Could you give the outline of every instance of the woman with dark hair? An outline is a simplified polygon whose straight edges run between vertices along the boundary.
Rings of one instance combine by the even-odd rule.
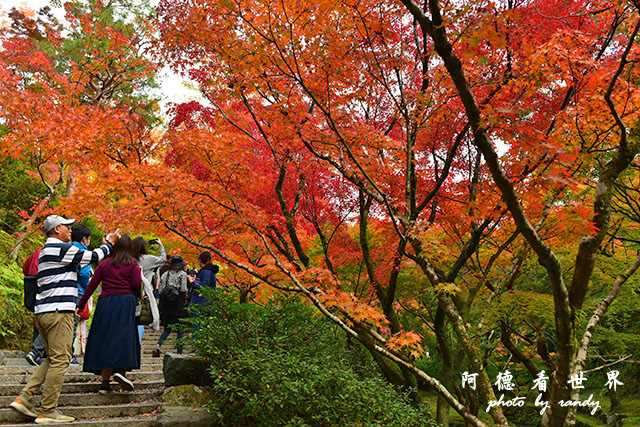
[[[167,261],[167,256],[166,251],[160,239],[156,239],[150,240],[150,244],[157,244],[160,250],[160,255],[158,256],[148,254],[147,247],[147,242],[141,237],[137,237],[133,240],[134,256],[138,261],[138,263],[143,271],[144,276],[153,284],[153,277],[159,267],[163,266]]]
[[[99,264],[78,306],[78,311],[81,312],[98,285],[102,282],[102,289],[94,315],[86,346],[83,371],[103,376],[99,393],[107,393],[112,391],[110,384],[111,375],[126,390],[133,391],[133,383],[124,376],[126,371],[140,368],[140,346],[135,315],[137,301],[136,296],[140,291],[142,280],[140,269],[134,256],[132,240],[128,235],[123,235],[114,246],[110,256]]]

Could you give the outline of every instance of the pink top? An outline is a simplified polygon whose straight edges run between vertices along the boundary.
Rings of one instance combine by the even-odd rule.
[[[78,304],[79,309],[83,309],[89,299],[99,284],[102,282],[102,291],[99,298],[103,298],[108,296],[132,294],[137,296],[140,290],[142,281],[140,268],[136,262],[130,265],[121,264],[119,268],[115,268],[112,259],[108,258],[99,264],[90,282]]]

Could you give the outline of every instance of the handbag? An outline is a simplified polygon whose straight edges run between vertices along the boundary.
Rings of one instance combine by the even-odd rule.
[[[82,313],[81,312],[80,320],[85,320],[89,319],[90,315],[89,306],[89,304],[86,304],[84,309]]]
[[[149,296],[145,292],[143,286],[141,289],[141,296],[138,300],[136,308],[136,321],[138,325],[147,325],[153,322],[153,318]]]

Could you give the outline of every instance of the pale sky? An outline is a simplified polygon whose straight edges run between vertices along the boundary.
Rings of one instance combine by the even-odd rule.
[[[167,103],[172,102],[181,102],[196,99],[200,99],[197,91],[190,87],[185,86],[185,80],[165,67],[161,69],[157,77],[160,87],[161,107],[165,112]],[[62,7],[56,7],[50,4],[49,0],[0,0],[0,15],[5,15],[12,7],[25,6],[31,9],[36,10],[44,6],[50,5],[54,15],[59,19],[63,19],[64,13]]]
[[[11,7],[13,7],[21,5],[25,5],[33,9],[37,9],[48,4],[48,1],[44,0],[0,0],[0,4],[6,13]]]

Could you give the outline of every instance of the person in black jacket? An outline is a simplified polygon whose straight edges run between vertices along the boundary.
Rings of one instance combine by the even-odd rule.
[[[192,284],[193,291],[190,300],[191,304],[209,304],[210,302],[197,291],[204,287],[208,287],[212,289],[215,289],[217,285],[217,279],[216,275],[219,271],[219,267],[211,262],[212,258],[209,252],[205,251],[200,254],[198,258],[201,268]]]

